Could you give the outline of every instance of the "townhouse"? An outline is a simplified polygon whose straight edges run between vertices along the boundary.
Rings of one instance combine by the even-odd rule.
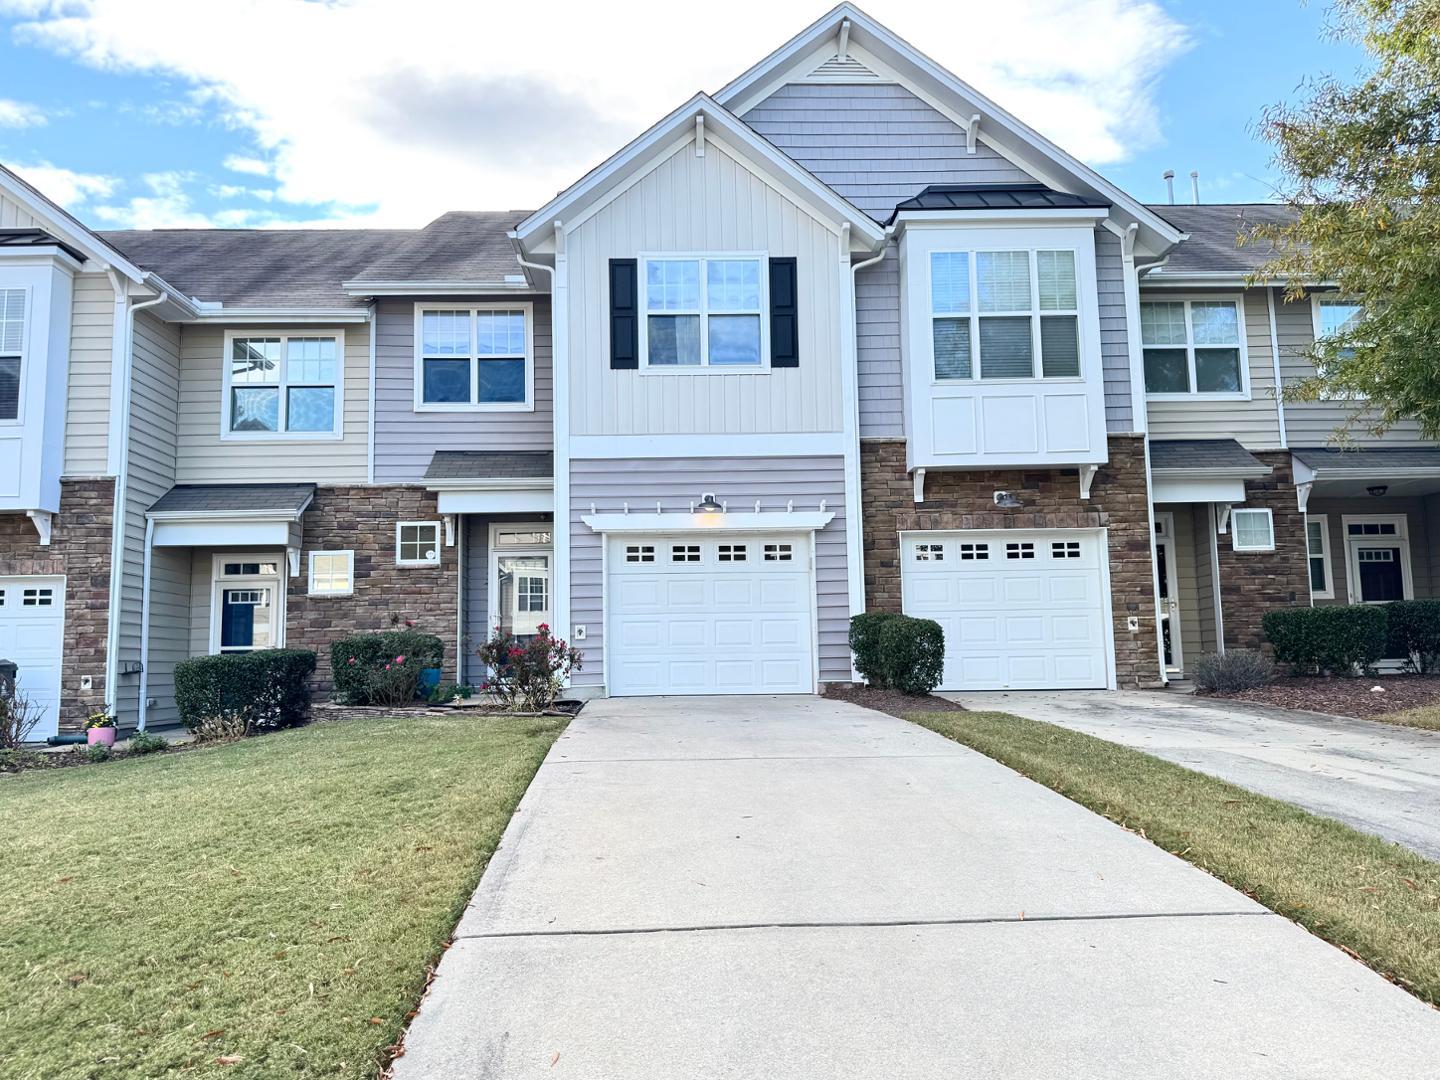
[[[1272,607],[1431,595],[1431,496],[1440,484],[1440,451],[1406,427],[1342,452],[1333,441],[1354,403],[1282,404],[1275,388],[1303,374],[1305,346],[1355,310],[1323,290],[1300,304],[1245,282],[1264,254],[1234,242],[1245,222],[1284,212],[1272,206],[1148,206],[1118,188],[847,3],[840,5],[714,95],[698,94],[535,212],[453,212],[417,230],[90,230],[10,172],[0,174],[0,656],[18,662],[24,689],[47,707],[46,733],[75,728],[92,708],[114,708],[125,726],[173,721],[173,666],[188,656],[286,645],[316,648],[323,693],[331,639],[408,622],[452,641],[445,678],[480,681],[473,647],[495,626],[524,635],[549,622],[584,651],[575,694],[800,693],[852,677],[847,620],[866,608],[935,617],[947,630],[945,688],[1161,686],[1203,653],[1258,642],[1260,616]]]

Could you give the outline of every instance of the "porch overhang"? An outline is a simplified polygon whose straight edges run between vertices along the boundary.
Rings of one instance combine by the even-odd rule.
[[[1234,504],[1246,502],[1245,481],[1269,476],[1273,469],[1252,455],[1233,439],[1211,439],[1207,440],[1155,440],[1150,443],[1151,459],[1152,499],[1156,503],[1184,503],[1207,502]]]
[[[525,452],[459,451],[441,450],[434,453],[424,479],[426,489],[437,494],[438,510],[442,515],[471,514],[554,513],[553,453],[546,451]]]
[[[1328,497],[1393,496],[1416,497],[1440,493],[1440,447],[1359,447],[1355,448],[1304,447],[1291,449],[1299,507],[1303,511],[1312,492]]]
[[[297,574],[303,538],[302,517],[314,499],[314,484],[260,484],[252,485],[176,485],[156,502],[146,514],[151,547],[227,547],[284,548],[292,577]]]

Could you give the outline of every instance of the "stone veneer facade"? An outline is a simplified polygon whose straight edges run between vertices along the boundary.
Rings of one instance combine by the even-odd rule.
[[[1269,477],[1245,481],[1246,508],[1269,508],[1272,512],[1276,550],[1269,552],[1237,552],[1232,549],[1229,531],[1217,544],[1225,647],[1261,648],[1261,619],[1266,612],[1280,608],[1310,605],[1305,516],[1299,512],[1291,456],[1288,451],[1252,452],[1254,456],[1275,470]]]
[[[445,546],[442,517],[438,511],[436,494],[414,487],[356,486],[319,486],[304,519],[300,574],[288,582],[286,646],[316,650],[318,664],[313,688],[316,700],[325,700],[333,686],[330,665],[330,645],[336,639],[353,633],[405,628],[405,620],[413,620],[415,630],[438,635],[445,644],[444,680],[456,680],[459,546]],[[308,592],[308,563],[310,551],[354,551],[354,585],[350,596],[311,596]],[[396,562],[396,524],[405,520],[442,522],[440,559],[438,566],[398,566]]]
[[[1151,549],[1151,528],[1145,479],[1144,441],[1142,436],[1110,436],[1108,461],[1095,476],[1089,501],[1080,498],[1078,470],[1030,469],[979,471],[928,471],[923,504],[915,504],[913,482],[906,469],[904,440],[865,440],[860,448],[867,609],[899,612],[901,605],[900,531],[918,530],[1107,528],[1118,686],[1125,687],[1157,685],[1160,680]],[[1014,491],[1023,506],[1016,510],[1000,510],[993,505],[994,490]],[[1126,622],[1132,616],[1139,619],[1139,632],[1130,632]]]
[[[65,577],[64,647],[61,677],[60,732],[81,730],[87,714],[104,707],[114,488],[113,478],[62,480],[60,509],[54,520],[50,545],[41,546],[33,523],[24,514],[0,514],[0,576],[48,575]],[[91,690],[81,692],[80,681],[83,675],[92,676]]]

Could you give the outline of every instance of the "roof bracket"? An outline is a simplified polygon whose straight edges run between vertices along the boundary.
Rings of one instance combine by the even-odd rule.
[[[1303,514],[1307,513],[1308,501],[1313,486],[1313,482],[1303,482],[1296,485],[1298,511]]]
[[[847,18],[842,20],[839,30],[837,46],[837,56],[839,60],[843,62],[847,59],[849,34],[851,29],[851,21]]]
[[[977,149],[977,142],[981,124],[981,114],[975,112],[971,117],[966,131],[967,153],[972,155],[976,153]]]
[[[444,527],[445,539],[445,547],[451,547],[455,546],[455,514],[447,514],[442,517]]]
[[[1226,535],[1231,514],[1232,506],[1228,503],[1217,504],[1218,518],[1217,535]]]
[[[26,515],[32,522],[38,535],[40,546],[49,546],[51,542],[51,536],[53,520],[53,513],[47,510],[26,510]]]
[[[924,488],[926,473],[926,469],[922,468],[917,468],[914,473],[914,501],[917,505],[924,502]]]
[[[299,576],[300,572],[300,562],[301,548],[294,546],[287,546],[286,551],[289,576],[293,578]]]
[[[704,117],[703,113],[697,113],[695,117],[695,143],[694,150],[696,158],[703,157],[705,153],[705,144]]]
[[[1080,496],[1081,500],[1090,500],[1092,484],[1099,468],[1098,464],[1082,465],[1079,470]]]
[[[1133,259],[1135,243],[1139,228],[1138,223],[1131,222],[1127,227],[1121,239],[1122,251],[1122,257],[1127,260]]]

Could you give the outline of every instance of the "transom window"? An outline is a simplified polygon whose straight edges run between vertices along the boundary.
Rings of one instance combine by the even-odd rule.
[[[402,522],[397,524],[397,548],[396,563],[401,566],[439,565],[440,560],[440,540],[441,522]]]
[[[1347,534],[1351,536],[1398,536],[1398,529],[1396,523],[1386,521],[1380,522],[1369,521],[1365,522],[1353,522],[1347,523]]]
[[[26,289],[0,289],[0,421],[13,421],[19,418],[20,383],[25,333],[25,311]]]
[[[659,369],[754,369],[764,367],[769,357],[765,318],[766,284],[761,255],[743,256],[650,257],[643,260],[644,311],[642,352],[647,366]]]
[[[278,562],[266,561],[223,562],[221,569],[221,577],[237,577],[276,576],[278,572]]]
[[[792,545],[787,543],[779,544],[765,544],[763,553],[764,561],[792,561],[793,555]]]
[[[1272,514],[1268,508],[1237,508],[1231,511],[1232,546],[1235,551],[1269,551],[1275,549]]]
[[[353,551],[314,551],[309,554],[309,576],[308,591],[310,595],[325,596],[337,596],[350,595],[353,591]]]
[[[1076,258],[1074,250],[931,252],[932,335],[935,379],[944,380],[1003,379],[1072,378],[1080,376],[1079,303]]]
[[[537,529],[513,529],[497,528],[495,532],[495,543],[497,547],[530,546],[549,546],[552,542],[552,534],[549,530]]]
[[[415,402],[416,409],[524,410],[533,408],[533,340],[531,304],[477,305],[461,308],[416,308],[417,359]]]
[[[227,334],[224,423],[228,437],[338,437],[341,433],[342,339],[336,335],[291,335],[282,333],[257,335]]]
[[[1146,392],[1150,395],[1171,395],[1192,394],[1244,396],[1247,392],[1239,301],[1230,299],[1141,302],[1140,311]]]

